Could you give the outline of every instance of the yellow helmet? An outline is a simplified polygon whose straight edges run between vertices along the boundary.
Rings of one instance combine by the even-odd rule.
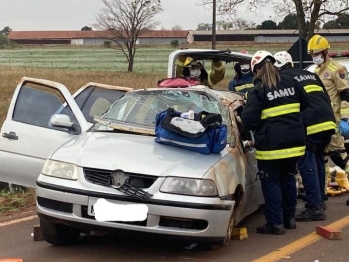
[[[188,56],[185,62],[184,61],[184,66],[186,67],[199,66],[203,66],[204,64],[205,63],[201,60],[194,60],[193,58],[189,57]]]
[[[308,42],[308,53],[310,54],[314,53],[318,53],[322,51],[330,48],[330,45],[327,39],[324,37],[320,35],[314,35]]]

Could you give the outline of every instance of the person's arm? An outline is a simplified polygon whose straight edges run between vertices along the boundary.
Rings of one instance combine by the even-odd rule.
[[[345,67],[339,67],[334,74],[334,81],[341,98],[341,107],[340,111],[341,119],[345,119],[344,118],[348,119],[349,117],[349,84],[348,73]]]
[[[264,102],[262,96],[258,93],[263,90],[260,86],[256,87],[256,86],[249,92],[248,96],[247,101],[242,113],[241,118],[242,122],[245,127],[246,128],[250,130],[256,130],[260,124],[262,111]]]
[[[228,88],[229,91],[235,91],[236,81],[234,77],[229,83]]]
[[[176,61],[176,77],[183,77],[182,72],[184,68],[184,63],[186,60],[186,56],[181,55],[179,56],[178,57]]]
[[[212,62],[212,68],[209,73],[209,84],[210,86],[215,85],[224,79],[225,73],[225,69],[223,65],[222,61],[216,61]]]

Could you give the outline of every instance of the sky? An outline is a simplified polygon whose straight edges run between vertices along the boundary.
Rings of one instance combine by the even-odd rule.
[[[103,6],[101,0],[9,0],[0,0],[0,29],[8,26],[15,31],[48,30],[79,30],[84,26],[90,26],[95,23],[96,14]],[[161,23],[158,29],[162,27],[169,29],[176,25],[180,26],[185,30],[196,30],[198,23],[211,23],[212,19],[212,14],[200,5],[200,0],[162,0],[162,6],[164,11],[156,15],[155,20]],[[269,19],[269,17],[257,16],[254,14],[246,12],[246,8],[241,8],[240,17],[250,22],[253,17],[255,23],[259,24],[263,21]]]

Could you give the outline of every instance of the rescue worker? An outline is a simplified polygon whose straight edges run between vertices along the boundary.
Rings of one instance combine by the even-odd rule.
[[[246,128],[255,131],[255,142],[256,156],[261,184],[265,202],[265,212],[266,224],[257,228],[257,233],[281,235],[285,234],[285,228],[296,229],[295,215],[297,200],[297,192],[295,176],[296,170],[296,164],[299,158],[305,154],[305,131],[300,112],[304,110],[308,104],[305,91],[300,86],[298,82],[292,78],[280,74],[274,65],[275,59],[272,54],[267,51],[257,51],[252,58],[251,63],[251,67],[252,71],[255,75],[255,81],[254,86],[249,93],[246,104],[242,113],[242,121]]]
[[[326,216],[324,212],[323,203],[325,196],[326,179],[325,175],[324,158],[324,153],[326,146],[331,142],[331,137],[335,132],[336,126],[334,114],[331,105],[330,99],[322,82],[316,74],[303,70],[294,67],[293,61],[291,55],[285,51],[281,51],[274,55],[276,61],[275,66],[279,68],[281,75],[290,76],[299,82],[306,92],[309,103],[308,107],[301,114],[307,131],[306,144],[306,150],[305,155],[300,158],[298,162],[298,167],[303,183],[306,195],[307,202],[305,211],[299,214],[295,217],[296,221],[304,221],[325,220]]]
[[[208,73],[204,67],[204,61],[195,60],[190,57],[185,57],[187,56],[180,55],[176,62],[176,76],[191,77],[200,79],[201,84],[210,87],[210,88],[218,83],[224,79],[225,71],[222,61],[216,60],[212,61],[212,69]]]
[[[324,37],[320,35],[314,35],[308,42],[308,53],[312,56],[314,63],[318,65],[315,71],[322,81],[330,98],[333,110],[336,120],[336,125],[339,127],[334,135],[332,136],[331,141],[325,152],[326,158],[325,160],[326,164],[326,176],[330,178],[327,155],[328,155],[335,164],[345,171],[345,173],[338,172],[335,175],[335,179],[338,184],[348,190],[349,190],[349,185],[347,175],[349,172],[349,165],[348,160],[349,158],[344,146],[344,140],[340,133],[341,126],[348,125],[349,113],[349,83],[347,71],[345,67],[330,57],[328,50],[330,47],[328,40]]]
[[[228,87],[229,91],[234,91],[239,92],[244,94],[254,86],[253,81],[253,74],[251,70],[250,64],[246,62],[246,63],[240,62],[242,63],[236,63],[234,67],[234,69],[236,73],[235,77],[230,81]],[[243,50],[239,51],[242,53],[248,53],[247,51]]]

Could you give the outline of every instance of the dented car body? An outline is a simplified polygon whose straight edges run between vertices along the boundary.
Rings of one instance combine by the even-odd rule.
[[[32,187],[36,187],[37,209],[43,234],[48,243],[60,245],[76,242],[82,230],[121,231],[152,234],[158,236],[222,245],[227,244],[230,239],[234,225],[253,212],[264,202],[259,181],[256,176],[257,168],[254,148],[244,149],[242,140],[253,139],[252,132],[244,129],[239,121],[239,115],[244,104],[241,95],[225,91],[217,91],[201,85],[185,88],[155,88],[136,90],[129,88],[88,83],[72,96],[64,85],[46,80],[30,78],[23,78],[14,93],[6,120],[2,127],[2,137],[0,141],[1,181]],[[154,130],[156,114],[170,107],[182,112],[192,110],[196,112],[205,111],[221,114],[228,129],[227,146],[218,154],[205,155],[184,149],[156,143]],[[97,219],[96,206],[99,200],[106,200],[113,210],[103,210],[110,215],[114,210],[123,210],[136,204],[146,208],[146,218],[140,220],[130,212],[127,221],[116,217],[105,220]]]

